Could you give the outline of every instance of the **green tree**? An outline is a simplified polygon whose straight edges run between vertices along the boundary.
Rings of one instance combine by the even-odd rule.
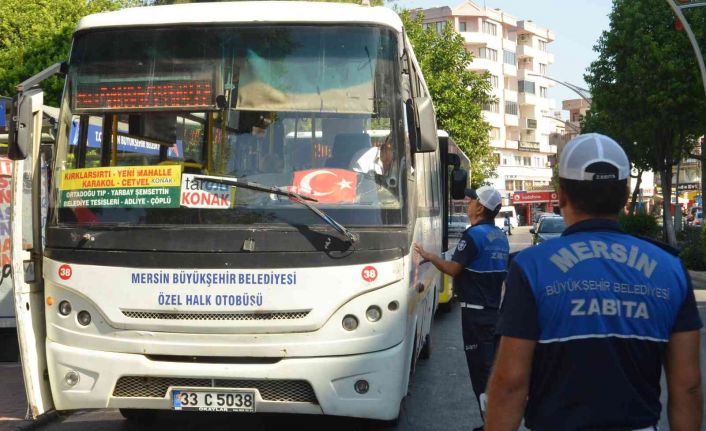
[[[68,59],[72,34],[80,18],[91,13],[117,9],[127,6],[140,4],[137,0],[0,0],[0,95],[14,95],[16,85],[54,63]],[[63,80],[57,77],[43,83],[45,94],[45,103],[55,105],[59,103]]]
[[[436,111],[438,127],[447,131],[454,140],[469,158],[471,163],[471,180],[474,185],[480,184],[495,174],[496,163],[489,144],[490,125],[483,119],[481,106],[497,101],[491,94],[491,85],[488,80],[489,74],[482,75],[467,68],[473,59],[472,54],[466,51],[463,37],[455,31],[451,25],[446,25],[439,34],[432,28],[422,29],[423,13],[418,13],[413,16],[409,11],[401,11],[400,16],[429,89]]]
[[[253,1],[251,0],[142,0],[144,5],[167,5],[172,4],[195,3],[208,2],[231,1]],[[323,2],[348,3],[353,3],[357,4],[361,3],[360,0],[308,0],[306,1]],[[384,0],[369,0],[370,5],[375,6],[384,6]],[[264,1],[269,1],[267,0],[261,0]]]
[[[602,34],[595,48],[600,57],[591,64],[585,77],[590,87],[593,99],[588,125],[594,130],[613,135],[623,146],[639,167],[648,167],[660,174],[664,205],[665,239],[674,246],[676,242],[670,210],[673,168],[693,145],[695,137],[703,131],[706,102],[696,61],[686,35],[674,29],[674,15],[664,0],[614,0],[609,29]]]

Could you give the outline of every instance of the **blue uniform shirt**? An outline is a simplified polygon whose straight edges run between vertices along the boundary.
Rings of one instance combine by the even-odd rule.
[[[463,234],[451,260],[464,266],[462,272],[454,278],[454,288],[462,302],[483,307],[490,311],[491,321],[486,323],[494,324],[497,317],[497,310],[500,304],[502,284],[507,273],[507,262],[509,251],[509,246],[507,238],[504,232],[496,227],[493,221],[484,221],[468,228]]]
[[[497,332],[501,335],[538,341],[533,361],[529,398],[525,413],[525,425],[534,431],[593,429],[636,429],[657,424],[660,416],[660,380],[663,354],[673,332],[699,330],[701,324],[689,276],[674,250],[624,233],[616,222],[607,220],[588,220],[570,226],[562,236],[521,252],[514,259],[509,271]]]

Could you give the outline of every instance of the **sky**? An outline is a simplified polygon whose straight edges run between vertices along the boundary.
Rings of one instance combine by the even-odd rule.
[[[612,5],[612,0],[473,0],[476,4],[492,9],[498,8],[520,20],[532,20],[538,26],[550,29],[554,32],[556,40],[549,45],[549,51],[555,55],[555,63],[549,67],[548,75],[560,81],[566,82],[587,89],[583,76],[590,64],[597,56],[593,48],[601,34],[609,27],[609,15]],[[393,3],[404,9],[420,7],[425,8],[444,6],[454,7],[462,4],[464,0],[397,0]],[[556,109],[561,110],[561,100],[580,98],[577,94],[558,84],[549,90],[549,97],[555,100]]]

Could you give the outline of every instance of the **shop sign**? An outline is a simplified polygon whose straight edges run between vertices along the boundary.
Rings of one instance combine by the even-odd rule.
[[[558,196],[556,192],[552,191],[531,191],[533,192],[515,193],[512,196],[513,205],[514,204],[531,203],[550,202],[558,200]]]

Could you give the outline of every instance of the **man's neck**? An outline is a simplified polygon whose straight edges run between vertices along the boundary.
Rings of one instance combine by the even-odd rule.
[[[570,206],[572,205],[565,205],[561,210],[562,215],[564,218],[565,223],[567,227],[575,224],[580,222],[592,219],[606,219],[616,221],[618,221],[618,215],[602,215],[598,216],[592,215],[586,213],[575,209]]]

